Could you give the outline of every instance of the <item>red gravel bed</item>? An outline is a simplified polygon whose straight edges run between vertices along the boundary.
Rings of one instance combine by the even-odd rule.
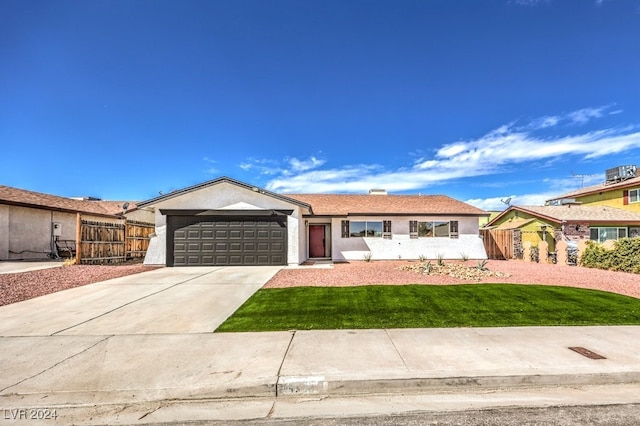
[[[122,265],[74,265],[17,273],[0,274],[0,306],[25,300],[63,290],[110,279],[138,273],[158,268],[154,266],[147,266],[140,264],[124,264]]]
[[[420,274],[410,270],[402,270],[401,267],[419,262],[401,261],[384,261],[337,263],[331,268],[323,268],[305,267],[281,270],[266,284],[264,288],[279,288],[301,286],[353,286],[377,284],[393,285],[420,284],[442,285],[484,283],[501,283],[557,285],[599,290],[640,298],[640,275],[621,272],[615,272],[575,266],[531,263],[517,260],[502,261],[492,260],[487,262],[486,266],[490,271],[506,273],[510,277],[492,277],[477,281],[468,281],[447,276]],[[474,260],[464,263],[473,268],[478,264]]]

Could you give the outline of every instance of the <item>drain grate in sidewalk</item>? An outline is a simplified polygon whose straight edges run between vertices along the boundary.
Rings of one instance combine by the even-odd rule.
[[[588,358],[596,360],[601,359],[605,359],[607,358],[603,356],[594,352],[583,347],[570,347],[567,349],[569,349],[582,355]]]

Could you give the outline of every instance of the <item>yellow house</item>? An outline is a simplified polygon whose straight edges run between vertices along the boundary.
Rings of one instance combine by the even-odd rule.
[[[640,212],[640,176],[637,176],[637,170],[636,166],[620,166],[606,171],[604,183],[584,188],[564,194],[556,198],[552,199],[546,201],[545,205],[561,205],[574,203],[578,203],[584,205],[607,206],[631,211]]]
[[[523,242],[530,242],[534,247],[544,240],[549,244],[549,251],[554,253],[556,242],[561,240],[568,241],[591,240],[601,242],[623,238],[640,236],[640,211],[636,212],[602,205],[590,205],[566,204],[562,205],[530,206],[511,206],[487,223],[486,229],[493,229],[512,230],[513,253],[521,253]]]

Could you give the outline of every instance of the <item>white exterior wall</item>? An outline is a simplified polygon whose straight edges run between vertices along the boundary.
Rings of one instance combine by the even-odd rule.
[[[58,239],[75,240],[76,228],[76,214],[24,207],[1,205],[0,210],[0,260],[46,259],[52,251],[52,223],[60,223],[62,235]]]
[[[153,211],[141,209],[137,209],[131,211],[124,214],[125,218],[130,221],[136,221],[150,223],[154,223],[155,215]]]
[[[301,263],[304,258],[300,246],[301,246],[300,227],[301,211],[298,205],[288,203],[263,193],[254,191],[226,182],[216,184],[179,195],[175,197],[160,201],[152,206],[155,210],[156,236],[151,238],[149,249],[145,258],[144,264],[166,264],[166,216],[161,214],[160,209],[205,210],[225,209],[234,210],[246,210],[249,215],[252,210],[275,209],[293,209],[292,215],[287,218],[287,232],[288,236],[287,245],[287,255],[288,263],[294,265]],[[164,231],[159,229],[165,227]]]
[[[332,257],[334,261],[363,260],[370,255],[372,260],[419,259],[421,255],[428,259],[436,259],[440,257],[447,259],[459,259],[464,256],[470,259],[486,259],[487,257],[482,240],[478,232],[478,217],[403,217],[399,218],[389,217],[353,217],[349,216],[348,221],[373,221],[392,220],[392,239],[365,237],[358,237],[342,238],[341,231],[341,222],[345,218],[336,218],[332,220]],[[459,238],[438,237],[411,239],[409,235],[409,224],[410,220],[425,221],[458,221],[459,229]]]

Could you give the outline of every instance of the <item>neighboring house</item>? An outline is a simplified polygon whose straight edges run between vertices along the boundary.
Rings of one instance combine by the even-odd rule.
[[[640,176],[637,176],[637,166],[620,166],[606,170],[604,182],[600,184],[579,189],[546,201],[545,205],[558,205],[578,203],[582,205],[602,205],[631,211],[640,212]]]
[[[375,259],[461,258],[486,259],[483,243],[478,234],[479,217],[486,216],[486,212],[467,204],[442,195],[389,195],[381,190],[374,190],[368,195],[322,194],[278,194],[222,176],[214,180],[176,191],[139,203],[138,208],[155,210],[156,236],[152,238],[144,263],[172,266],[207,265],[296,265],[311,259],[324,259],[336,261]]]
[[[77,213],[82,214],[83,219],[99,221],[111,220],[124,217],[123,201],[104,201],[92,198],[69,198],[46,194],[0,185],[0,260],[18,260],[41,259],[57,256],[56,241],[75,241],[76,233]],[[134,210],[138,220],[142,220],[146,216],[147,221],[153,221],[153,215],[148,212],[138,212],[134,202],[128,202],[126,213]]]
[[[602,242],[627,237],[635,237],[640,236],[640,213],[601,205],[564,204],[564,205],[530,206],[511,206],[488,223],[486,228],[495,229],[512,230],[514,234],[513,241],[515,253],[521,250],[523,242],[530,242],[534,247],[544,240],[549,244],[549,251],[555,251],[555,242],[562,240],[568,241],[591,240]]]

